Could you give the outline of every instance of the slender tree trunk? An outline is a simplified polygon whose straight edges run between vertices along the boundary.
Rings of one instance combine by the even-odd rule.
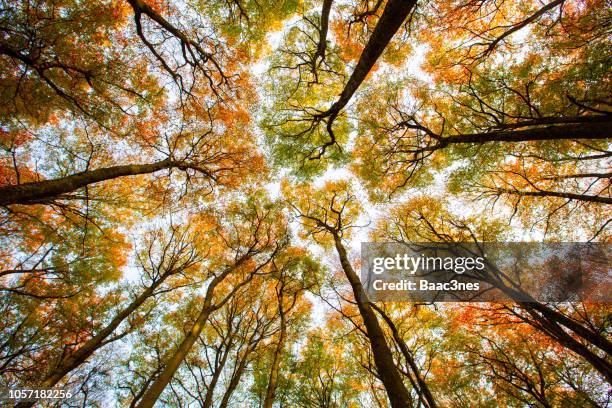
[[[537,323],[533,326],[542,331],[568,349],[583,357],[587,361],[604,377],[609,384],[612,384],[612,365],[606,359],[599,356],[583,344],[578,341],[559,326],[559,323],[547,316],[543,316],[535,311],[536,309],[533,304],[527,303],[520,304],[531,316]]]
[[[214,288],[221,280],[214,279],[208,287],[203,306],[197,319],[192,327],[175,352],[169,359],[165,361],[165,367],[153,383],[144,394],[142,399],[137,406],[139,408],[149,408],[153,406],[169,382],[180,365],[184,360],[195,342],[200,335],[212,311],[212,298],[214,294]]]
[[[147,164],[131,165],[123,165],[97,169],[76,174],[56,179],[25,183],[23,184],[0,187],[0,205],[21,204],[30,204],[43,203],[60,196],[77,190],[88,185],[125,176],[144,174],[156,172],[160,170],[178,166],[169,159]]]
[[[108,343],[104,342],[120,324],[143,304],[154,292],[171,274],[166,274],[148,288],[115,316],[110,323],[73,353],[61,360],[47,375],[39,385],[39,388],[51,388],[57,384],[62,378],[82,364],[101,347]],[[32,407],[36,402],[20,402],[15,406],[21,408]]]
[[[535,21],[548,11],[560,5],[562,6],[565,0],[554,0],[541,8],[536,12],[521,22],[513,26],[502,34],[496,38],[490,43],[485,52],[485,56],[492,52],[499,42],[513,33],[520,30]]]
[[[605,338],[564,315],[533,299],[528,302],[524,301],[527,294],[516,289],[510,288],[501,279],[502,274],[494,265],[488,264],[495,271],[484,280],[504,292],[532,317],[533,321],[524,320],[529,324],[551,337],[565,347],[584,358],[605,378],[608,383],[612,385],[612,366],[606,359],[601,357],[577,340],[565,330],[561,326],[566,328],[589,343],[597,346],[609,356],[611,349],[610,342]]]
[[[608,355],[612,355],[612,345],[609,340],[600,334],[593,331],[585,327],[563,314],[541,303],[528,304],[550,320],[555,321],[574,332],[577,335],[598,347]]]
[[[250,336],[241,359],[237,352],[235,366],[229,383],[219,405],[219,408],[227,408],[231,397],[233,393],[237,388],[244,372],[249,362],[249,358],[251,354],[257,347],[261,340],[264,338],[262,333],[260,337],[257,337],[257,327]]]
[[[329,23],[329,18],[332,4],[333,0],[324,0],[322,6],[319,31],[319,41],[315,55],[313,59],[314,69],[316,69],[316,64],[319,57],[323,62],[326,57],[327,42],[327,38]]]
[[[220,403],[219,408],[227,408],[230,399],[233,393],[238,386],[248,362],[248,357],[252,349],[248,348],[243,357],[240,361],[238,366],[233,374],[226,390],[224,394]]]
[[[166,360],[164,369],[143,395],[142,399],[137,406],[139,408],[151,408],[155,403],[165,388],[171,380],[178,368],[182,363],[200,335],[211,313],[222,306],[235,292],[233,291],[217,304],[212,304],[215,288],[234,270],[252,256],[247,254],[240,258],[230,267],[214,278],[208,286],[201,311],[196,321],[173,355]],[[249,278],[236,287],[242,286],[250,281]]]
[[[328,110],[315,116],[319,120],[328,118],[326,128],[330,137],[329,141],[323,143],[317,156],[311,157],[311,159],[321,158],[327,148],[337,143],[333,129],[333,123],[340,112],[348,103],[356,91],[364,80],[394,35],[401,26],[416,4],[416,0],[389,0],[370,37],[360,57],[356,66],[338,99]]]
[[[523,308],[532,314],[536,312],[537,321],[545,320],[565,327],[577,336],[598,347],[608,355],[612,355],[612,343],[603,335],[584,326],[577,321],[550,307],[536,300],[528,294],[520,289],[516,289],[508,286],[501,278],[503,274],[498,268],[490,263],[487,263],[492,270],[483,280],[499,289]],[[567,333],[559,327],[563,333]]]
[[[224,350],[220,361],[214,372],[207,390],[203,404],[203,408],[208,408],[212,407],[213,403],[214,391],[227,360],[231,346],[231,340],[227,346]]]
[[[370,305],[360,279],[353,269],[350,263],[345,249],[338,234],[333,233],[335,245],[344,272],[352,288],[360,313],[365,325],[367,334],[371,347],[378,374],[385,388],[391,404],[392,408],[405,408],[410,406],[411,397],[403,382],[400,374],[394,362],[392,354],[376,316]]]
[[[279,301],[280,329],[278,342],[275,349],[271,366],[268,384],[264,401],[263,408],[272,408],[276,393],[279,372],[280,370],[280,362],[284,346],[287,328],[286,327],[286,318],[282,303],[282,293]]]

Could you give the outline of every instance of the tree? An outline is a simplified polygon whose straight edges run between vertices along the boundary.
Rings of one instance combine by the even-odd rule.
[[[226,304],[239,290],[250,282],[258,274],[265,273],[271,262],[287,245],[286,226],[275,205],[255,198],[246,203],[246,208],[241,208],[241,202],[233,211],[229,208],[225,209],[230,217],[228,230],[219,225],[215,230],[220,245],[226,248],[225,253],[222,248],[213,267],[218,270],[211,271],[209,282],[196,320],[179,345],[165,360],[163,369],[143,394],[137,406],[142,408],[152,406],[169,383],[177,369],[183,362],[202,332],[211,313]],[[218,289],[224,290],[220,295],[216,295]],[[229,285],[225,290],[221,289],[225,283]]]
[[[500,223],[491,223],[479,218],[465,219],[454,216],[440,203],[432,205],[428,198],[418,197],[396,209],[390,219],[383,221],[379,227],[379,233],[396,242],[408,243],[415,242],[474,242],[499,241],[503,233]],[[605,335],[601,335],[601,329],[593,328],[589,321],[583,321],[554,307],[538,301],[532,298],[528,301],[522,300],[518,291],[511,289],[511,283],[507,282],[497,268],[493,267],[492,271],[478,278],[504,291],[517,304],[509,307],[509,313],[515,316],[559,342],[563,346],[583,357],[610,382],[611,368],[608,362],[598,354],[598,351],[589,348],[586,344],[595,346],[608,354],[611,346]],[[584,344],[576,339],[582,339]]]
[[[385,387],[392,407],[406,407],[410,397],[395,364],[386,339],[378,321],[377,317],[368,300],[362,284],[350,262],[342,240],[354,226],[352,222],[358,210],[355,201],[355,197],[350,193],[348,184],[342,182],[334,183],[329,182],[319,192],[306,186],[292,191],[285,190],[290,204],[305,228],[305,234],[313,237],[315,241],[328,246],[333,245],[337,253],[344,272],[352,288],[353,294],[365,326],[379,376]]]
[[[99,349],[125,336],[133,328],[131,327],[121,333],[113,334],[118,327],[127,319],[136,320],[135,311],[152,298],[173,290],[175,286],[188,284],[190,271],[197,267],[200,261],[197,251],[194,247],[187,231],[178,231],[176,227],[172,227],[169,236],[165,237],[159,232],[149,239],[143,252],[144,257],[140,258],[140,263],[143,273],[143,282],[144,290],[136,295],[132,301],[124,307],[117,311],[108,324],[101,327],[95,335],[66,346],[61,352],[59,361],[50,362],[48,370],[37,385],[41,388],[53,388],[62,378],[82,364]],[[167,279],[178,276],[182,277],[172,285],[164,285]],[[36,402],[20,403],[20,406],[33,406]],[[129,326],[135,326],[133,321]]]
[[[103,0],[1,0],[0,5],[0,388],[64,387],[75,394],[71,406],[321,406],[330,407],[607,406],[611,377],[609,304],[588,301],[542,302],[527,296],[531,283],[513,279],[527,272],[560,294],[570,286],[563,272],[582,267],[584,289],[606,298],[611,219],[610,7],[603,0],[428,0]],[[358,244],[367,241],[452,247],[516,241],[592,243],[602,249],[597,258],[552,257],[534,266],[520,252],[513,270],[489,260],[484,271],[469,274],[507,296],[507,302],[474,304],[371,302],[359,275]]]
[[[277,311],[280,322],[277,342],[273,352],[265,396],[263,403],[263,408],[271,408],[276,396],[281,359],[285,349],[289,330],[295,318],[291,315],[304,316],[304,303],[303,296],[305,292],[314,288],[319,280],[320,266],[317,262],[305,255],[302,250],[296,248],[273,263],[274,267],[273,273],[276,281],[274,289],[277,302]]]
[[[332,150],[331,158],[336,161],[340,158],[341,144],[346,142],[348,130],[346,119],[338,127],[342,135],[336,136],[334,123],[372,69],[374,65],[415,6],[415,1],[393,0],[387,2],[377,23],[362,51],[357,64],[340,92],[340,96],[327,108],[313,106],[312,93],[309,89],[299,89],[327,79],[336,80],[343,75],[337,60],[327,64],[322,78],[316,73],[322,69],[316,67],[316,61],[324,50],[322,44],[327,37],[323,35],[326,21],[329,17],[328,4],[321,11],[320,21],[324,23],[313,26],[320,36],[315,44],[316,52],[287,50],[288,60],[277,63],[275,68],[298,70],[298,81],[293,89],[281,90],[279,97],[278,115],[270,120],[270,139],[276,146],[277,154],[281,160],[288,159],[294,162],[297,154],[296,167],[307,174],[317,170],[307,162],[322,159],[328,150]],[[312,29],[312,17],[303,18],[307,28],[296,35],[287,37],[289,41],[294,40],[299,43],[304,36],[309,43],[313,39],[309,33]],[[301,71],[308,63],[315,78],[303,80]],[[327,93],[330,88],[324,88]],[[329,98],[329,93],[323,97]]]
[[[202,406],[207,407],[213,406],[213,402],[218,402],[218,406],[227,406],[253,357],[263,347],[263,343],[273,335],[276,329],[275,325],[277,318],[274,307],[258,298],[258,294],[265,283],[257,282],[261,285],[252,285],[240,292],[240,296],[235,296],[220,309],[211,315],[206,327],[182,368],[178,370],[170,385],[175,398],[167,397],[164,401],[183,401],[187,404],[195,400]],[[254,280],[267,279],[264,277],[258,277]]]
[[[324,407],[329,408],[345,406],[357,406],[356,392],[353,387],[356,380],[351,374],[350,368],[343,363],[347,357],[345,349],[346,344],[340,341],[334,342],[325,337],[325,333],[321,331],[309,333],[308,339],[302,352],[302,358],[297,361],[295,372],[296,380],[296,387],[292,401],[307,407]]]

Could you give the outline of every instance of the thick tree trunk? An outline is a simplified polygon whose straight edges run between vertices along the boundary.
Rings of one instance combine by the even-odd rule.
[[[437,405],[428,385],[423,378],[419,369],[410,351],[398,331],[396,326],[392,320],[383,310],[372,304],[372,307],[376,309],[387,324],[391,330],[395,341],[398,345],[416,379],[416,385],[417,383],[419,393],[422,394],[429,408],[437,408]]]
[[[556,140],[591,139],[605,139],[612,138],[612,116],[593,116],[593,122],[575,123],[527,129],[515,130],[504,130],[480,133],[448,136],[440,139],[440,148],[451,144],[456,144],[498,142],[514,142]]]
[[[358,308],[365,325],[367,336],[370,342],[371,347],[378,374],[385,388],[391,404],[392,408],[405,408],[410,406],[411,397],[403,382],[400,374],[394,362],[392,354],[376,316],[370,305],[360,279],[353,269],[350,263],[345,249],[338,234],[334,233],[335,246],[340,259],[341,265],[352,288]]]
[[[399,29],[416,4],[416,0],[389,0],[368,41],[360,56],[357,64],[342,92],[339,98],[330,109],[329,112],[334,112],[327,116],[336,116],[340,110],[344,108],[366,77],[388,44]]]
[[[144,174],[156,172],[160,170],[178,166],[178,163],[174,163],[169,159],[147,164],[133,165],[123,165],[104,168],[88,171],[56,179],[25,183],[23,184],[0,187],[0,205],[4,206],[12,204],[29,204],[44,203],[55,198],[61,198],[60,196],[77,190],[88,185],[125,176]]]
[[[541,191],[528,191],[499,188],[492,190],[500,193],[521,196],[542,197],[553,197],[564,198],[570,200],[574,200],[607,204],[612,204],[612,197],[599,196],[582,194],[569,193],[557,191],[539,190]]]

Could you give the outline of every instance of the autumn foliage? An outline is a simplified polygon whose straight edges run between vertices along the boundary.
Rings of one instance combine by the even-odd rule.
[[[584,301],[558,303],[524,302],[516,297],[502,303],[413,303],[369,301],[360,277],[360,242],[580,242],[611,243],[612,83],[609,3],[598,0],[439,1],[389,0],[102,0],[2,0],[0,8],[0,389],[65,387],[75,394],[71,401],[20,401],[15,406],[236,407],[603,407],[611,405],[612,349],[610,304]],[[607,256],[591,268],[604,280],[611,260]]]

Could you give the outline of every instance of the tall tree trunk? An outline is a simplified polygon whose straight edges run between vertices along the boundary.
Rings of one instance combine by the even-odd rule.
[[[320,22],[319,31],[319,40],[316,52],[313,58],[313,70],[316,70],[316,65],[319,58],[324,61],[326,57],[327,41],[327,37],[329,25],[329,18],[332,4],[333,0],[324,0],[322,6]]]
[[[178,164],[168,159],[147,164],[122,165],[98,169],[84,172],[56,179],[25,183],[23,184],[0,187],[0,205],[21,204],[30,204],[43,203],[67,193],[73,192],[88,185],[125,176],[144,174],[156,172],[160,170],[178,166]]]
[[[342,92],[339,98],[330,109],[331,115],[336,116],[340,110],[344,108],[366,77],[388,44],[399,29],[416,4],[416,0],[389,0],[368,41],[361,54],[357,64]]]
[[[608,355],[612,355],[612,344],[607,338],[596,332],[585,327],[574,320],[542,303],[532,303],[528,305],[538,311],[548,319],[556,322],[569,329],[579,336],[598,347]]]
[[[234,391],[235,391],[239,384],[243,374],[249,362],[249,358],[252,352],[254,352],[260,342],[264,337],[263,333],[258,337],[257,327],[249,337],[245,350],[241,358],[239,358],[239,353],[237,353],[235,366],[229,383],[219,405],[219,408],[227,408],[231,397]]]
[[[577,321],[552,308],[549,306],[536,300],[521,289],[508,286],[501,278],[503,274],[497,267],[489,262],[486,263],[492,270],[483,280],[499,289],[521,306],[521,308],[529,312],[538,322],[545,321],[562,326],[574,333],[573,334],[598,347],[608,355],[612,355],[612,343],[603,335],[581,324]],[[566,331],[559,327],[559,330],[567,335]]]
[[[220,403],[219,408],[227,408],[230,399],[233,393],[238,386],[248,362],[248,357],[252,349],[247,347],[245,354],[238,364],[238,366],[233,374],[226,390],[224,394]]]
[[[73,353],[62,359],[49,373],[38,386],[40,388],[51,388],[57,384],[62,378],[82,364],[101,347],[109,342],[104,342],[120,324],[143,304],[148,298],[152,296],[156,288],[160,286],[171,274],[165,274],[161,278],[148,288],[115,316],[110,323],[84,344]],[[16,407],[21,408],[32,407],[36,402],[31,401],[27,402],[19,402]]]
[[[537,308],[534,304],[528,303],[520,304],[532,317],[537,323],[532,325],[552,338],[568,349],[583,357],[587,361],[605,378],[608,383],[612,385],[612,365],[606,359],[601,357],[573,337],[560,327],[560,322],[556,321],[554,317],[547,316],[543,313],[536,313]],[[590,341],[588,337],[584,339]],[[611,355],[607,352],[607,356]]]
[[[372,306],[381,316],[385,321],[391,330],[395,341],[398,345],[416,379],[419,393],[422,394],[426,401],[429,408],[437,408],[437,405],[428,385],[423,378],[419,369],[411,353],[406,344],[400,335],[395,324],[389,316],[384,311],[374,304]]]
[[[231,346],[231,339],[228,345],[224,349],[221,359],[215,369],[206,393],[205,398],[202,404],[204,408],[208,408],[212,407],[213,403],[214,391],[222,372],[227,360]]]
[[[487,263],[493,271],[484,280],[501,290],[517,303],[524,310],[532,317],[532,321],[523,318],[526,322],[555,340],[565,347],[584,358],[606,379],[608,383],[612,385],[612,365],[606,360],[577,340],[562,327],[569,329],[573,334],[598,347],[609,356],[612,351],[611,343],[603,336],[585,327],[574,320],[531,298],[529,302],[524,301],[526,296],[530,298],[528,294],[507,286],[501,279],[502,273],[493,264]]]
[[[238,288],[249,282],[250,278],[245,280],[234,288],[223,300],[216,304],[212,304],[215,288],[233,271],[252,256],[248,254],[238,259],[233,265],[214,278],[208,286],[205,296],[204,303],[197,319],[192,327],[177,349],[165,362],[165,367],[153,383],[144,394],[141,401],[137,405],[138,408],[151,408],[155,403],[172,378],[177,369],[182,363],[200,335],[211,313],[215,310],[221,307],[228,301]]]
[[[440,147],[452,144],[499,142],[516,142],[533,141],[556,140],[593,139],[605,139],[612,138],[612,116],[602,115],[598,116],[592,116],[593,122],[575,123],[517,130],[502,130],[483,133],[456,135],[445,137],[440,139]]]
[[[282,303],[282,292],[279,301],[280,329],[279,338],[274,352],[273,359],[270,370],[269,380],[263,405],[263,408],[271,408],[275,399],[276,392],[281,359],[285,341],[287,328],[286,327],[286,318]]]
[[[328,118],[326,127],[330,138],[329,142],[324,142],[320,148],[319,154],[311,159],[320,158],[328,147],[332,146],[337,142],[333,130],[333,123],[340,112],[348,103],[353,95],[364,80],[394,35],[401,26],[416,4],[416,0],[389,0],[369,39],[362,52],[356,66],[338,99],[328,110],[315,116],[319,120],[324,118]]]
[[[142,399],[137,406],[139,408],[149,408],[153,406],[169,382],[180,365],[184,360],[195,342],[200,335],[212,311],[212,299],[214,286],[211,289],[212,282],[207,291],[203,306],[197,319],[192,327],[175,352],[169,359],[165,361],[165,366],[163,370],[153,383],[144,394]],[[215,286],[221,281],[213,283]]]
[[[352,288],[358,308],[366,328],[366,333],[369,340],[378,374],[385,388],[391,404],[392,408],[405,408],[410,406],[411,397],[403,382],[400,374],[394,362],[392,354],[376,316],[370,304],[361,282],[358,276],[353,269],[348,259],[347,254],[340,237],[337,233],[333,233],[336,250],[339,256],[342,268]]]
[[[514,195],[523,197],[527,196],[532,197],[551,197],[564,198],[570,200],[608,204],[612,204],[612,197],[599,196],[593,195],[570,193],[558,191],[541,190],[537,191],[531,191],[517,190],[502,188],[494,188],[491,190],[495,193]]]

